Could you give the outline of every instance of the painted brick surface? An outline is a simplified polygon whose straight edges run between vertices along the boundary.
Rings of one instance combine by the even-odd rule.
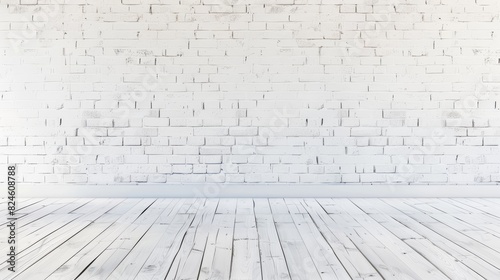
[[[119,1],[5,0],[0,5],[0,165],[18,164],[20,181],[46,183],[241,183],[394,183],[453,184],[498,183],[500,167],[500,3],[495,0],[422,1],[396,0],[274,0],[270,1],[212,0],[123,0]]]

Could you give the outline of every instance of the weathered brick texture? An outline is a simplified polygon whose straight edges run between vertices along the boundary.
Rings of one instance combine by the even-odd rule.
[[[500,2],[496,0],[253,0],[249,1],[235,0],[4,0],[0,5],[0,166],[10,163],[19,165],[20,181],[46,183],[199,183],[208,182],[257,183],[384,183],[463,184],[500,182],[500,162]]]

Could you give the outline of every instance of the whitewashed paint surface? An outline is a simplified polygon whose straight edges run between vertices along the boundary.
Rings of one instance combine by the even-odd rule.
[[[216,182],[247,183],[422,183],[454,184],[500,182],[500,106],[498,94],[500,87],[500,3],[495,0],[424,1],[384,0],[274,0],[270,1],[210,0],[127,0],[117,1],[75,0],[5,0],[0,3],[0,165],[18,164],[20,182],[41,183],[193,183]]]

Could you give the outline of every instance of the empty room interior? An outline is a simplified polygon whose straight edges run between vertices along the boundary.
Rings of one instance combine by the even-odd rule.
[[[363,279],[452,280],[500,279],[500,1],[494,0],[66,0],[0,0],[0,279],[101,280],[147,279],[178,280],[359,280]]]

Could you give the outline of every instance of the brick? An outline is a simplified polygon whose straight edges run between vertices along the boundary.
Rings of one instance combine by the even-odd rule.
[[[125,0],[117,5],[68,5],[64,11],[72,16],[57,22],[72,30],[49,30],[41,25],[38,34],[44,43],[30,46],[29,52],[14,52],[15,44],[0,59],[3,82],[0,86],[0,162],[25,165],[20,181],[45,183],[177,183],[181,182],[290,183],[403,183],[444,184],[495,183],[499,181],[500,160],[496,157],[500,140],[499,102],[494,93],[500,77],[496,72],[498,58],[485,50],[494,50],[497,8],[493,0],[467,1],[456,6],[451,1],[430,1],[416,5],[402,5],[346,3],[338,0],[279,0],[271,5],[221,5],[219,0],[188,1],[185,6],[171,0],[158,4],[148,0]],[[40,4],[38,0],[7,1],[23,6],[15,16],[7,9],[0,12],[0,30],[17,43],[15,34],[29,29],[30,7]],[[44,21],[35,14],[34,22]],[[22,38],[28,45],[33,38]]]

